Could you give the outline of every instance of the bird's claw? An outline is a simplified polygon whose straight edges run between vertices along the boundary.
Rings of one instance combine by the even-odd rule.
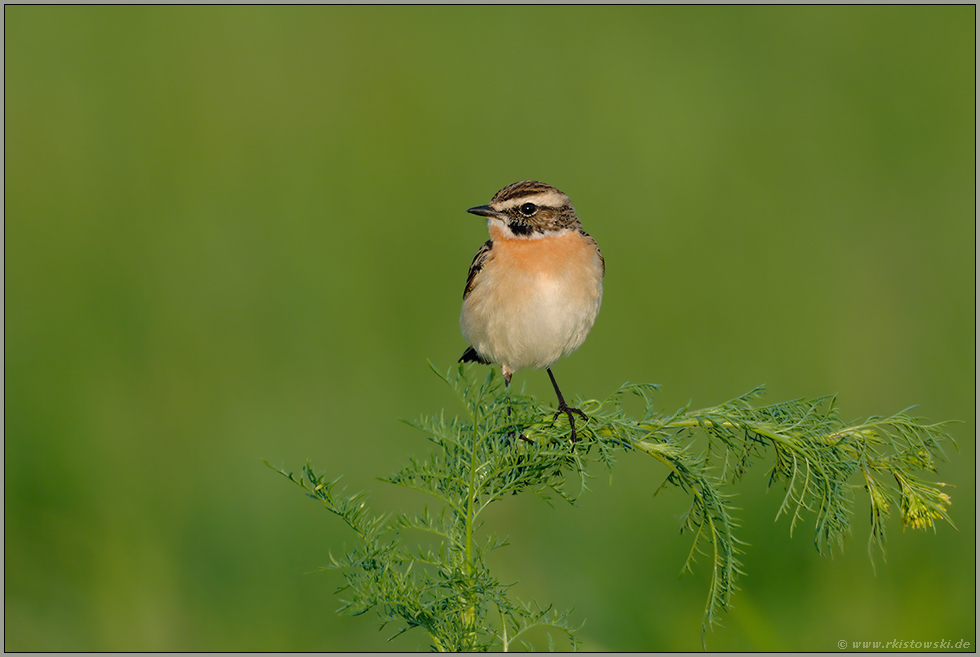
[[[573,414],[579,415],[583,420],[588,421],[588,416],[581,410],[577,408],[573,408],[563,404],[558,408],[553,417],[553,422],[563,413],[568,417],[571,430],[571,442],[577,442],[577,436]]]

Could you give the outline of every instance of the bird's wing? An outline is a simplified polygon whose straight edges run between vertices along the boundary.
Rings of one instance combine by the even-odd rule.
[[[492,241],[489,240],[483,244],[474,257],[469,270],[466,284],[463,295],[463,299],[466,299],[474,288],[476,283],[476,277],[491,257]]]

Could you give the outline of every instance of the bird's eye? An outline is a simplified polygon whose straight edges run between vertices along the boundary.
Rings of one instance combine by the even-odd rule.
[[[532,203],[526,203],[520,206],[519,211],[525,216],[530,216],[534,214],[538,209],[536,205]]]

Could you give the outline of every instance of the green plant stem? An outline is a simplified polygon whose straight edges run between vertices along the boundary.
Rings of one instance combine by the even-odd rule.
[[[473,577],[474,569],[473,561],[472,544],[476,512],[475,508],[477,488],[476,483],[477,461],[477,446],[480,438],[479,403],[476,403],[470,413],[473,425],[473,441],[470,447],[469,482],[465,521],[464,551],[465,566],[468,582]],[[476,615],[473,600],[462,600],[469,604],[462,616],[464,628],[473,628]],[[473,632],[467,632],[466,637],[471,640],[475,638],[475,627]]]
[[[472,575],[473,571],[472,556],[472,539],[475,514],[476,491],[477,451],[476,447],[479,440],[479,421],[476,410],[471,415],[473,423],[473,431],[474,439],[470,451],[469,479],[468,494],[465,521],[465,562],[467,575]]]
[[[498,611],[501,629],[501,634],[502,652],[509,652],[509,641],[508,637],[506,619],[498,604],[497,609]]]

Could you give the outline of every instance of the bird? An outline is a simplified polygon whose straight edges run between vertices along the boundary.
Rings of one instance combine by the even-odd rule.
[[[596,240],[584,230],[568,196],[556,188],[543,182],[527,180],[508,184],[494,195],[489,204],[468,208],[468,213],[487,218],[490,239],[485,242],[472,260],[464,290],[460,322],[461,333],[470,345],[458,361],[500,365],[507,389],[515,372],[528,369],[546,369],[557,396],[558,408],[553,419],[564,413],[569,420],[572,442],[576,441],[575,415],[588,419],[584,412],[567,405],[551,369],[554,363],[582,345],[593,326],[601,305],[605,262]]]

